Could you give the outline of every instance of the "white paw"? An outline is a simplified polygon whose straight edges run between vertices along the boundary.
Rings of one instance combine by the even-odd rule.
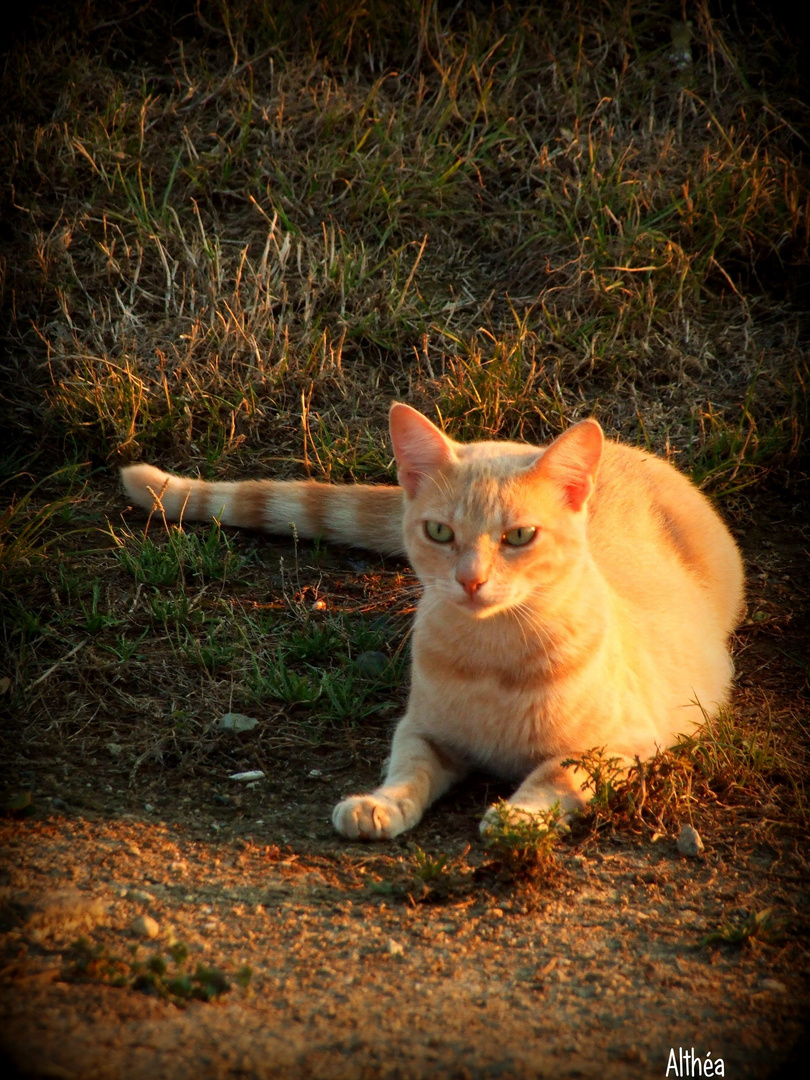
[[[394,800],[383,795],[352,796],[340,802],[334,809],[332,816],[333,825],[339,833],[350,839],[374,840],[391,839],[414,825],[419,818],[410,800]]]

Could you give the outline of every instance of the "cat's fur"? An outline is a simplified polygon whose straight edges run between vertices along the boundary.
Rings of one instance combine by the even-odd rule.
[[[737,546],[707,499],[671,465],[637,449],[604,440],[599,424],[589,419],[570,428],[545,449],[507,442],[455,443],[409,406],[394,404],[390,419],[400,487],[332,486],[310,482],[207,483],[170,476],[145,464],[122,471],[128,496],[148,510],[159,496],[167,518],[203,519],[361,546],[385,553],[406,552],[424,589],[414,626],[412,677],[409,705],[395,732],[385,781],[374,793],[346,798],[333,811],[334,826],[347,838],[390,838],[417,824],[426,808],[472,766],[482,766],[519,784],[509,803],[531,814],[559,802],[566,812],[583,805],[582,778],[560,762],[597,747],[629,761],[647,757],[714,714],[727,700],[733,670],[727,644],[743,606],[743,571]],[[524,546],[510,546],[505,536],[524,538],[533,527],[537,534]],[[429,537],[426,522],[441,539]]]

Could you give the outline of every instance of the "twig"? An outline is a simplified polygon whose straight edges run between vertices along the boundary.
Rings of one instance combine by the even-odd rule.
[[[28,689],[32,689],[45,680],[62,664],[66,662],[82,648],[86,643],[86,641],[82,641],[71,649],[68,653],[51,666],[48,670],[31,683]]]

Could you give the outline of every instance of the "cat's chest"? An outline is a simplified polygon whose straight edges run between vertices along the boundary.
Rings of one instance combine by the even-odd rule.
[[[411,708],[414,720],[435,738],[469,758],[506,775],[525,773],[526,768],[545,754],[551,714],[547,673],[542,656],[537,656],[525,642],[475,640],[451,634],[444,636],[417,634],[414,639]]]

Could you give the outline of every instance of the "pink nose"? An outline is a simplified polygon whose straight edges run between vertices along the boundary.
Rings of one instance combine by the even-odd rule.
[[[475,576],[463,576],[457,575],[456,579],[462,586],[467,594],[471,597],[484,585],[487,579],[481,579]]]

